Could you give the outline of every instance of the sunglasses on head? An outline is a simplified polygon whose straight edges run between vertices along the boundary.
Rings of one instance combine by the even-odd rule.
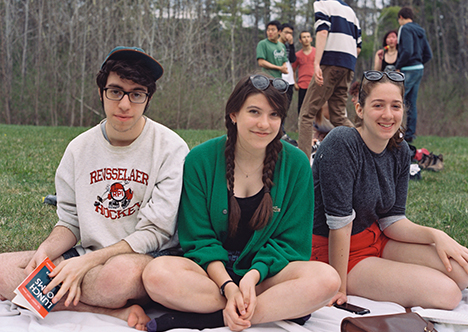
[[[383,72],[374,70],[370,70],[368,71],[364,71],[363,75],[363,79],[361,81],[359,91],[359,95],[361,95],[363,80],[364,82],[364,78],[369,81],[378,81],[382,79],[385,74],[390,80],[391,80],[395,82],[404,82],[405,80],[405,74],[400,72],[395,71],[387,72]]]
[[[404,73],[398,72],[397,71],[385,72],[371,70],[369,71],[365,71],[363,74],[363,78],[365,78],[370,81],[379,81],[385,75],[391,80],[395,82],[404,82],[405,78],[405,77]]]
[[[284,80],[285,79],[277,78],[269,78],[263,75],[258,74],[250,77],[250,80],[255,88],[256,88],[263,91],[267,89],[271,82],[271,84],[279,93],[283,94],[287,91],[289,87],[289,83]]]

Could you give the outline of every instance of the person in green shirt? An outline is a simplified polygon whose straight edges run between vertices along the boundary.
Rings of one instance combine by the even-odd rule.
[[[280,127],[285,118],[288,102],[286,92],[289,84],[282,79],[260,75],[242,77],[227,101],[225,119],[227,135],[210,140],[192,149],[185,161],[183,191],[179,210],[178,227],[180,242],[185,257],[161,257],[153,260],[143,274],[145,288],[152,299],[168,308],[180,311],[151,320],[147,325],[148,331],[162,331],[173,328],[211,328],[227,326],[234,331],[246,329],[252,325],[286,319],[303,325],[312,312],[327,304],[337,292],[340,280],[335,270],[325,263],[310,261],[314,204],[313,183],[310,165],[306,156],[298,149],[282,141]]]
[[[287,54],[286,47],[283,43],[279,41],[279,36],[281,28],[281,23],[275,20],[268,23],[266,32],[268,37],[258,43],[256,51],[258,64],[265,73],[277,78],[281,78],[283,74],[288,74],[287,63],[288,59]]]

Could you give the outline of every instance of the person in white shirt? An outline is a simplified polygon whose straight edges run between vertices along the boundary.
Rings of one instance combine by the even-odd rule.
[[[47,256],[57,265],[50,275],[54,279],[44,290],[45,294],[56,286],[61,285],[60,289],[52,300],[56,305],[54,310],[86,311],[109,314],[127,320],[129,325],[142,330],[146,322],[140,322],[140,306],[128,306],[129,301],[142,304],[150,300],[141,282],[141,273],[150,261],[159,255],[178,253],[178,240],[176,232],[176,219],[182,185],[183,164],[189,149],[184,141],[173,131],[147,118],[144,114],[156,89],[156,81],[163,75],[163,69],[158,62],[139,48],[121,46],[112,50],[103,63],[96,79],[106,118],[99,124],[75,138],[67,148],[56,173],[57,210],[58,222],[46,240],[34,251],[1,254],[0,300],[11,300],[14,296],[13,290]]]

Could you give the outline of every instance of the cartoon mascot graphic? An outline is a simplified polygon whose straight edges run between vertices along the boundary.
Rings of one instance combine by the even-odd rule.
[[[116,209],[120,208],[125,209],[130,203],[133,196],[133,192],[131,189],[125,190],[124,185],[128,184],[128,181],[123,184],[119,182],[116,182],[111,185],[106,187],[106,190],[103,195],[104,197],[107,192],[107,197],[103,199],[100,195],[97,198],[99,202],[96,202],[95,205],[103,202],[107,199],[109,200],[108,207],[110,209]]]

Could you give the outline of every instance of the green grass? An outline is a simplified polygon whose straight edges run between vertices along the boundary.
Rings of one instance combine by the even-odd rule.
[[[55,192],[54,175],[63,153],[68,143],[87,128],[17,126],[0,125],[0,183],[1,193],[0,208],[0,252],[36,249],[39,244],[46,238],[57,219],[54,207],[42,204],[42,197]],[[462,244],[468,246],[468,137],[441,138],[437,137],[419,137],[414,144],[419,148],[423,147],[437,154],[444,154],[445,169],[439,173],[423,171],[421,181],[410,181],[407,209],[407,215],[413,221],[444,230]],[[186,141],[191,148],[211,138],[224,134],[224,131],[208,130],[178,130],[178,134]],[[297,138],[297,134],[291,133],[292,138]]]

